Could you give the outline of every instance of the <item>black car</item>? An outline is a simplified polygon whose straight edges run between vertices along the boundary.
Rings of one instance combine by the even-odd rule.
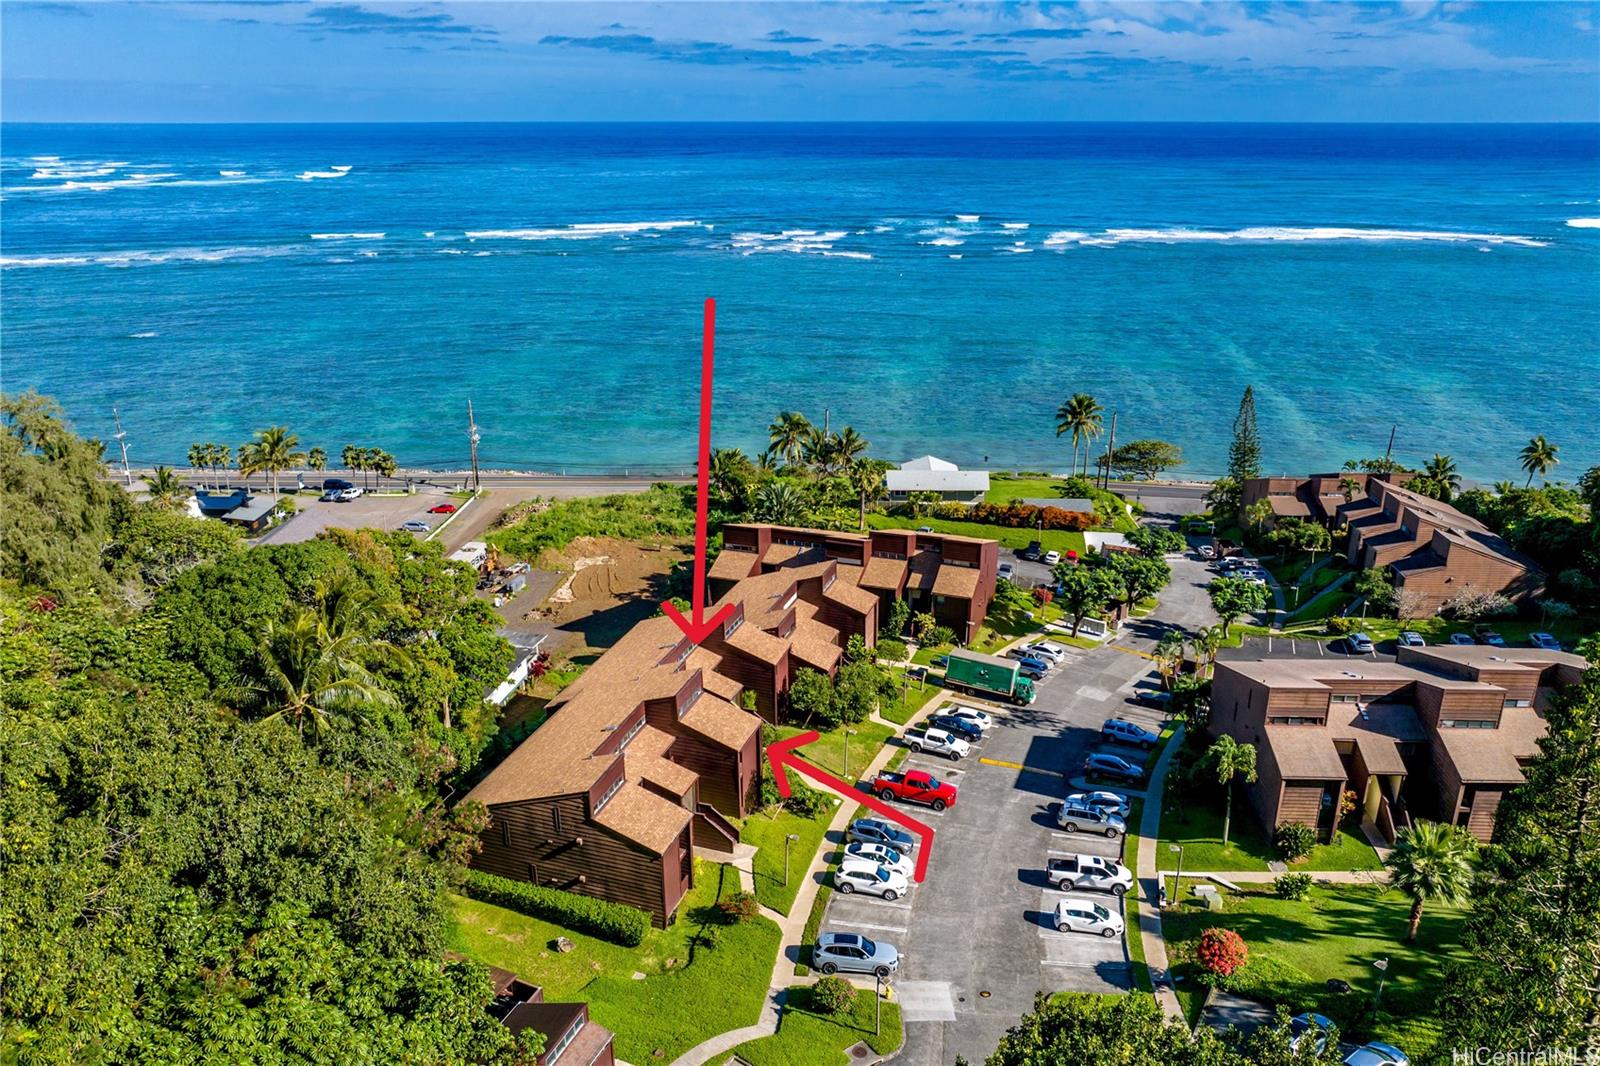
[[[950,715],[933,715],[927,721],[928,725],[948,731],[970,741],[981,740],[983,735],[982,728],[972,720]]]
[[[1042,556],[1042,545],[1040,541],[1035,540],[1030,542],[1026,548],[1022,550],[1019,554],[1022,559],[1029,561],[1039,561]]]
[[[322,487],[324,492],[336,492],[355,487],[353,483],[347,480],[336,478],[329,478],[324,480]]]

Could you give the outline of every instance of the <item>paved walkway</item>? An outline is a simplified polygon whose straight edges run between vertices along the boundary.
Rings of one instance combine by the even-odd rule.
[[[1230,883],[1239,884],[1270,884],[1283,873],[1271,871],[1226,871],[1216,872],[1183,870],[1181,875],[1185,881],[1198,880],[1208,880],[1230,887]],[[1387,884],[1387,872],[1382,870],[1332,871],[1307,871],[1290,871],[1308,873],[1317,882],[1335,884]],[[1158,872],[1162,879],[1175,877],[1177,872],[1168,868]]]
[[[1140,839],[1136,855],[1136,875],[1140,884],[1138,911],[1139,934],[1145,960],[1150,973],[1157,1000],[1168,1017],[1182,1021],[1185,1017],[1170,984],[1168,972],[1170,966],[1163,934],[1159,906],[1161,875],[1157,872],[1161,809],[1164,782],[1172,759],[1183,743],[1184,729],[1180,724],[1175,730],[1151,771],[1147,792],[1154,800],[1147,800],[1142,810],[1139,828]]]

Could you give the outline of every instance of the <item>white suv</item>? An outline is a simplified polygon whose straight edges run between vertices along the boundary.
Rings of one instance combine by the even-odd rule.
[[[1100,834],[1109,839],[1115,839],[1125,831],[1125,821],[1120,815],[1100,807],[1068,801],[1063,803],[1058,811],[1057,822],[1059,827],[1069,833],[1081,831]]]
[[[1057,930],[1063,932],[1083,932],[1096,933],[1108,939],[1121,935],[1124,928],[1123,917],[1097,902],[1082,897],[1067,897],[1057,903],[1054,913],[1054,923]]]
[[[848,894],[859,891],[866,894],[879,896],[887,901],[893,901],[906,893],[908,884],[905,874],[890,870],[870,860],[847,859],[834,872],[835,887],[839,893]]]

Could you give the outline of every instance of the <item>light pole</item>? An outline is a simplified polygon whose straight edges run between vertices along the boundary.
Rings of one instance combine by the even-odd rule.
[[[1178,855],[1177,867],[1173,897],[1173,906],[1177,905],[1181,897],[1181,879],[1183,855],[1183,846],[1179,844],[1171,844],[1168,849]]]
[[[799,840],[799,834],[790,833],[785,836],[785,843],[784,884],[786,887],[789,879],[790,851],[791,844]]]
[[[1374,1010],[1377,1010],[1381,1002],[1381,997],[1389,961],[1388,957],[1380,960],[1375,961],[1373,965],[1379,971],[1380,975],[1379,982],[1375,996],[1374,1005]]]
[[[881,1034],[882,977],[881,973],[875,973],[876,996],[875,1003],[875,1036]]]

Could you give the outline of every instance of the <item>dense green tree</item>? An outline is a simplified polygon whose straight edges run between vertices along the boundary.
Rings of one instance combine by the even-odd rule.
[[[1261,476],[1261,450],[1256,421],[1256,413],[1253,386],[1247,385],[1240,402],[1233,425],[1233,435],[1229,449],[1228,476],[1239,483]]]
[[[1451,457],[1436,453],[1424,464],[1422,475],[1411,482],[1408,486],[1440,500],[1448,504],[1460,487],[1461,478],[1455,462]]]
[[[1378,567],[1372,567],[1358,572],[1354,581],[1354,590],[1357,595],[1364,598],[1371,606],[1381,610],[1392,606],[1395,598],[1395,588],[1386,570]]]
[[[1158,557],[1171,553],[1184,551],[1187,543],[1181,534],[1167,527],[1142,524],[1126,535],[1128,541],[1144,555]]]
[[[1240,616],[1265,610],[1271,594],[1266,586],[1242,578],[1221,576],[1214,579],[1209,584],[1208,591],[1212,606],[1222,623],[1224,640],[1230,635],[1232,625]]]
[[[1425,904],[1431,901],[1460,904],[1466,901],[1473,883],[1474,866],[1478,850],[1477,841],[1462,827],[1421,819],[1413,825],[1397,832],[1393,851],[1383,860],[1389,875],[1389,886],[1412,900],[1406,939],[1415,942]]]
[[[1120,478],[1131,477],[1151,481],[1166,470],[1182,465],[1184,461],[1180,447],[1167,441],[1151,439],[1139,439],[1117,447],[1109,458],[1109,467],[1112,474]],[[1107,459],[1101,458],[1102,468],[1107,465]]]
[[[1215,780],[1223,787],[1225,794],[1225,809],[1222,836],[1224,848],[1228,845],[1231,827],[1231,812],[1236,779],[1250,784],[1257,779],[1256,750],[1254,745],[1238,743],[1232,736],[1224,735],[1217,738],[1207,750],[1197,766],[1198,771]]]
[[[164,508],[174,508],[181,507],[190,495],[189,489],[169,466],[157,466],[150,478],[146,481],[145,488],[151,503]]]
[[[1120,599],[1131,608],[1142,600],[1155,596],[1171,581],[1172,573],[1170,565],[1162,558],[1126,552],[1115,552],[1106,555],[1100,567],[1116,576],[1121,591]]]
[[[740,516],[749,510],[757,472],[754,466],[740,448],[712,450],[708,472],[708,485],[711,503],[717,507]]]
[[[1545,708],[1546,734],[1540,742],[1540,754],[1523,770],[1525,780],[1500,800],[1492,844],[1484,850],[1481,873],[1474,887],[1464,946],[1468,959],[1447,969],[1441,1015],[1446,1020],[1443,1046],[1488,1047],[1508,1052],[1560,1048],[1600,1049],[1600,666],[1590,665],[1576,684],[1559,689]],[[1600,659],[1600,640],[1591,639],[1583,650]]]
[[[876,709],[880,695],[884,694],[888,673],[869,659],[846,663],[840,667],[834,682],[830,717],[838,723],[854,724],[864,721]]]
[[[1102,570],[1085,565],[1064,563],[1057,566],[1054,573],[1060,589],[1056,601],[1073,620],[1074,634],[1084,618],[1092,614],[1097,614],[1107,606],[1112,594]]]
[[[114,525],[114,536],[102,554],[101,563],[130,602],[144,607],[155,593],[185,572],[240,551],[243,543],[240,534],[233,526],[217,521],[195,519],[186,514],[157,506],[142,505],[132,508]]]
[[[1217,523],[1222,524],[1239,521],[1242,508],[1242,486],[1237,479],[1225,476],[1213,481],[1205,496],[1205,502]]]
[[[1540,434],[1532,438],[1519,454],[1520,466],[1529,475],[1525,487],[1531,486],[1531,481],[1535,475],[1539,476],[1542,482],[1549,471],[1560,462],[1558,457],[1559,447],[1548,440],[1544,435]]]
[[[317,732],[326,727],[330,715],[336,712],[358,713],[369,708],[396,706],[398,701],[373,675],[366,665],[370,653],[393,655],[399,650],[370,636],[378,627],[374,602],[365,590],[356,595],[348,590],[348,580],[323,588],[316,608],[291,605],[282,619],[269,620],[261,631],[258,647],[259,678],[252,690],[270,719],[283,719],[302,732],[308,721]]]
[[[1078,458],[1080,445],[1083,449],[1083,471],[1087,475],[1088,457],[1088,444],[1103,431],[1103,407],[1089,394],[1080,392],[1075,394],[1061,404],[1056,413],[1056,436],[1071,435],[1074,447],[1073,471],[1079,468]]]
[[[891,604],[884,623],[883,629],[895,638],[904,638],[911,616],[911,610],[908,602],[902,597],[897,596]]]
[[[827,675],[807,667],[797,671],[792,680],[789,695],[790,708],[801,720],[803,725],[810,725],[814,718],[820,718],[823,722],[833,724],[833,683]]]

